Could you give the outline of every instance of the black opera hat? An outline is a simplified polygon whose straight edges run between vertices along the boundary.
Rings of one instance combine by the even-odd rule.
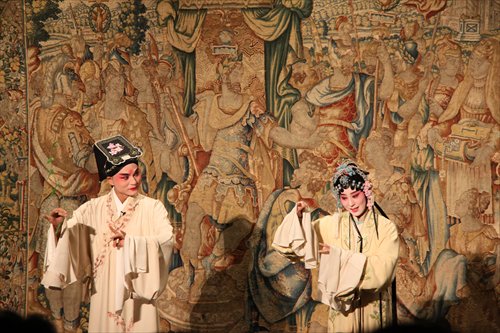
[[[126,138],[121,135],[117,135],[112,137],[95,142],[93,149],[98,169],[99,177],[100,181],[102,181],[108,177],[112,177],[114,175],[126,165],[132,163],[138,164],[138,159],[143,153],[141,149],[131,144]]]

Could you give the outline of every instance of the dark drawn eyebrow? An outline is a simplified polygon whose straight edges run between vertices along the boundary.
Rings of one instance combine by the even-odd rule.
[[[362,190],[356,190],[356,191],[351,193],[351,195],[353,195],[358,194],[362,192]],[[344,196],[345,198],[346,194],[343,193],[340,195],[341,197]]]

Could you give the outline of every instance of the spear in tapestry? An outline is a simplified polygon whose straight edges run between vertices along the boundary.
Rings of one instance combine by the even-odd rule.
[[[311,17],[308,18],[310,26],[313,42],[314,54],[316,62],[319,63],[322,59],[322,45],[319,33],[314,21]]]
[[[447,0],[405,0],[402,4],[406,6],[414,7],[418,12],[422,14],[428,23],[431,17],[438,15],[435,21],[432,36],[431,44],[428,50],[432,50],[436,39],[437,29],[440,22],[441,12],[446,8]]]
[[[193,166],[196,176],[199,176],[200,174],[199,168],[196,162],[194,150],[190,143],[191,143],[181,118],[179,109],[178,109],[176,104],[171,93],[170,89],[167,87],[166,89],[173,112],[178,123],[179,128],[181,132],[183,140],[186,145],[187,150],[190,158],[193,164]]]
[[[378,107],[379,109],[378,102],[378,83],[379,79],[380,63],[380,59],[377,57],[374,76],[374,81],[373,112],[373,123],[372,125],[374,129],[376,129],[378,124],[377,122],[378,118]],[[383,38],[385,36],[377,35],[376,34],[375,39],[380,41],[380,43],[384,43]]]
[[[148,35],[150,43],[149,48],[149,52],[148,56],[151,58],[154,58],[155,62],[158,62],[159,60],[159,50],[158,45],[155,38],[151,33],[152,32],[148,32]]]
[[[361,56],[359,40],[359,36],[357,26],[354,17],[355,12],[354,9],[353,0],[349,0],[349,6],[351,13],[351,20],[355,35],[356,59],[360,65],[361,62]]]
[[[70,3],[69,7],[71,15],[71,16],[74,26],[76,33],[76,35],[81,35],[81,32],[76,20],[75,14],[73,9],[71,3]]]
[[[426,51],[424,55],[426,55],[429,51],[433,50],[436,39],[437,33],[437,29],[440,23],[441,13],[445,9],[447,4],[447,0],[407,0],[403,2],[403,6],[404,5],[416,8],[416,10],[422,14],[427,22],[429,22],[430,18],[437,15],[433,29],[431,43],[429,47]],[[424,77],[426,77],[432,69],[436,58],[434,51],[430,54],[432,58],[427,67],[425,68]]]

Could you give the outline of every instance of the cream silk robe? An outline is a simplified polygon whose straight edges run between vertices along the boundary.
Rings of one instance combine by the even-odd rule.
[[[163,204],[159,201],[139,194],[133,197],[128,197],[122,204],[112,189],[109,194],[90,200],[73,212],[73,216],[65,222],[63,233],[55,248],[49,246],[46,256],[47,270],[41,283],[46,287],[63,287],[77,280],[90,280],[89,290],[91,294],[88,332],[159,332],[159,320],[155,301],[164,289],[168,278],[168,269],[173,243],[172,227]],[[112,246],[109,224],[125,232],[124,248],[118,249]]]
[[[313,283],[318,287],[313,288],[313,298],[330,306],[328,325],[328,332],[371,332],[392,324],[390,287],[395,275],[395,269],[399,251],[398,234],[395,224],[381,215],[377,215],[378,231],[377,235],[373,213],[369,212],[364,222],[358,226],[362,237],[363,250],[360,254],[360,242],[356,229],[347,212],[333,214],[311,222],[309,213],[303,213],[302,223],[298,220],[295,207],[283,221],[281,231],[277,230],[272,247],[289,256],[293,252],[305,262],[307,268],[319,267],[318,280]],[[318,243],[331,245],[330,254],[318,255]],[[317,264],[312,262],[316,259]]]

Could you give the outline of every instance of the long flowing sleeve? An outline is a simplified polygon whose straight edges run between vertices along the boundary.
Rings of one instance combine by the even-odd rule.
[[[306,270],[307,269],[317,268],[318,248],[318,243],[315,234],[312,229],[311,218],[311,214],[306,212],[303,213],[302,224],[297,215],[296,205],[290,213],[286,215],[283,221],[277,229],[273,240],[272,247],[279,252],[285,255],[293,255],[304,261]]]
[[[59,240],[57,246],[53,246],[47,247],[45,256],[46,260],[46,270],[44,273],[41,283],[43,285],[47,288],[62,288],[76,281],[76,275],[72,267],[71,262],[70,254],[68,250],[69,246],[68,237],[68,233],[65,233]],[[48,234],[52,244],[55,244],[55,236]]]
[[[320,241],[330,246],[330,252],[327,254],[322,254],[320,260],[318,282],[318,293],[314,298],[337,310],[349,310],[354,300],[354,293],[362,278],[367,257],[364,254],[355,252],[342,247],[342,238],[341,215],[337,213],[327,216],[313,222],[314,231]]]
[[[91,211],[90,202],[84,204],[74,211],[72,217],[64,223],[61,237],[55,247],[55,238],[54,231],[50,228],[48,238],[50,246],[47,246],[45,255],[46,261],[46,269],[41,284],[47,287],[63,288],[68,285],[91,276],[91,244],[90,239],[93,229],[85,224],[85,218]]]
[[[154,220],[153,235],[143,236],[137,236],[133,235],[125,237],[123,252],[124,268],[124,282],[126,287],[132,294],[132,298],[141,298],[149,301],[157,298],[165,288],[168,276],[168,268],[171,256],[173,244],[173,236],[172,227],[166,210],[163,204],[155,199],[152,207]]]
[[[366,260],[366,256],[360,253],[355,253],[351,251],[345,250],[335,246],[331,246],[330,253],[321,255],[320,267],[318,279],[318,298],[323,303],[337,310],[342,310],[346,311],[350,309],[354,300],[354,295],[352,292],[358,285],[361,278]]]
[[[56,247],[57,243],[56,238],[56,233],[53,227],[51,226],[50,226],[47,232],[47,244],[44,256],[44,265],[43,267],[44,273],[50,265],[54,260]]]

